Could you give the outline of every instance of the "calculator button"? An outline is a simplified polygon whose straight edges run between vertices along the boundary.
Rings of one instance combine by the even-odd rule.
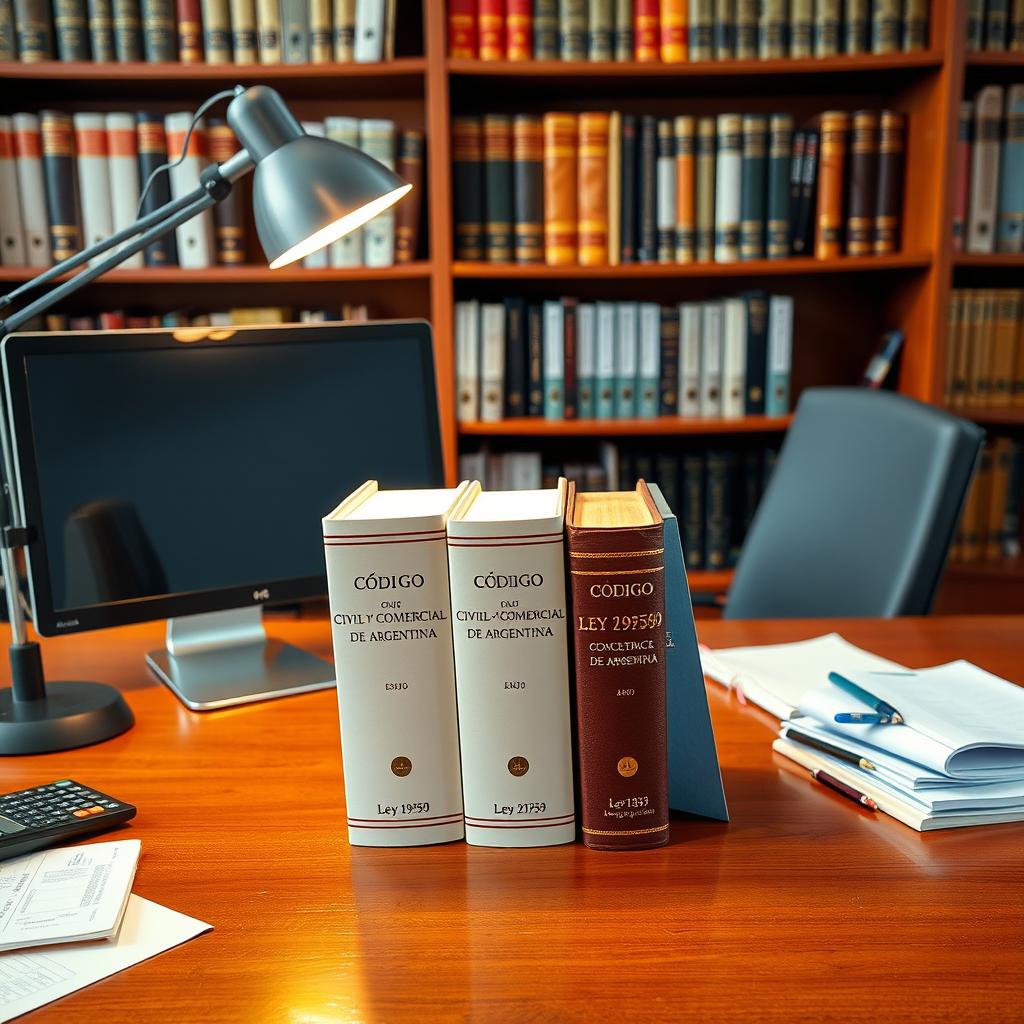
[[[76,810],[72,811],[73,816],[77,818],[85,818],[90,816],[90,812],[81,808]]]
[[[102,814],[105,813],[105,809],[101,806],[95,805],[86,809],[90,815]]]
[[[9,818],[0,815],[0,834],[12,834],[24,830],[25,826]]]

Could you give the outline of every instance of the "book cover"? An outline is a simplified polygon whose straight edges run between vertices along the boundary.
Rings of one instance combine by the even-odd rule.
[[[357,228],[331,243],[328,250],[328,258],[331,267],[344,267],[359,266],[363,265],[363,244],[364,228]],[[329,116],[324,119],[324,131],[325,137],[355,148],[359,149],[359,119],[345,116]],[[414,206],[416,202],[411,193],[397,207],[398,211],[411,202]],[[398,242],[396,235],[396,254]]]
[[[657,62],[660,58],[660,45],[659,0],[633,0],[633,26],[634,60],[638,62]]]
[[[792,140],[789,185],[789,223],[790,231],[789,240],[790,254],[795,255],[802,254],[803,240],[799,235],[799,225],[803,214],[802,203],[802,195],[804,160],[808,133],[803,130],[794,130]]]
[[[578,299],[564,296],[561,300],[562,312],[564,354],[563,359],[563,405],[562,414],[564,419],[569,420],[576,419],[578,410],[577,317]]]
[[[60,61],[89,61],[89,44],[86,5],[85,0],[53,0],[53,16],[57,56]]]
[[[564,311],[562,303],[557,300],[546,300],[542,305],[543,316],[542,337],[544,401],[544,419],[554,421],[562,421],[565,417],[565,346]]]
[[[11,116],[11,137],[17,187],[4,188],[0,194],[9,198],[15,196],[21,200],[19,209],[24,242],[23,265],[42,268],[51,265],[50,237],[46,200],[46,187],[42,162],[42,148],[39,119],[35,114],[16,113]],[[8,220],[5,212],[4,223]]]
[[[90,46],[93,61],[99,63],[112,63],[116,61],[116,51],[113,32],[113,7],[112,0],[87,0],[87,6]],[[185,58],[179,51],[179,60],[186,63]],[[181,19],[181,11],[179,6],[178,11],[179,23]],[[197,0],[186,0],[187,3],[195,3]]]
[[[479,116],[454,117],[452,128],[452,144],[453,208],[455,224],[455,257],[459,260],[479,261],[483,259],[484,245],[483,128]]]
[[[984,28],[985,0],[967,0],[967,16],[965,43],[967,52],[977,52],[983,48]]]
[[[505,386],[505,308],[503,303],[484,303],[480,304],[480,421],[485,422],[498,422],[503,418]]]
[[[574,842],[576,827],[573,781],[563,532],[567,483],[561,478],[556,489],[481,492],[480,483],[471,483],[448,520],[448,548],[466,832],[467,843],[484,846],[531,847]]]
[[[1024,83],[1007,87],[1005,128],[1000,157],[998,212],[996,230],[996,250],[1003,253],[1024,253]]]
[[[965,250],[970,197],[970,176],[974,110],[972,102],[966,101],[959,105],[958,127],[955,163],[954,205],[952,231],[954,252],[961,252]]]
[[[878,113],[870,110],[857,110],[851,115],[851,129],[848,188],[846,206],[846,253],[852,256],[866,256],[874,252],[874,219],[877,199],[876,190],[878,179]]]
[[[163,117],[158,114],[141,112],[136,115],[136,135],[140,189],[144,186],[156,169],[168,160],[166,132]],[[145,266],[176,266],[178,262],[175,232],[171,232],[147,246],[143,252]],[[169,176],[161,173],[154,178],[142,203],[142,215],[151,214],[171,200]]]
[[[135,115],[129,112],[105,114],[105,120],[108,154],[109,185],[113,231],[120,231],[136,223],[140,192]],[[144,266],[143,253],[135,253],[124,261],[121,266],[134,269]]]
[[[480,307],[475,299],[455,302],[455,364],[457,397],[456,412],[458,422],[474,422],[480,419]]]
[[[533,55],[533,21],[531,0],[507,0],[506,27],[506,58],[510,61],[529,61]]]
[[[583,61],[587,59],[587,36],[588,0],[559,0],[558,45],[558,55],[562,61]]]
[[[637,167],[636,262],[641,263],[655,263],[657,259],[657,118],[644,114],[639,120],[639,129],[637,141]]]
[[[735,467],[735,453],[731,451],[710,450],[706,456],[705,504],[704,542],[704,567],[708,570],[719,570],[728,566],[731,542],[732,522],[731,518],[732,502],[732,485]]]
[[[11,116],[0,115],[0,264],[12,266],[25,266],[27,262],[24,228],[18,190],[18,179]]]
[[[928,0],[906,0],[903,21],[903,27],[902,48],[904,52],[918,51],[927,49],[928,43],[929,8]]]
[[[1017,53],[1024,52],[1024,0],[1014,0],[1013,5],[1009,30],[1009,51]]]
[[[115,50],[118,62],[137,62],[143,60],[141,13],[139,0],[113,0]]]
[[[611,61],[614,56],[614,8],[615,0],[588,0],[588,37],[587,58],[591,61]]]
[[[674,120],[675,146],[675,262],[680,263],[693,262],[695,258],[696,230],[696,120],[693,116],[683,115]]]
[[[812,129],[805,133],[803,156],[800,162],[801,175],[799,199],[797,204],[794,221],[793,255],[811,255],[814,249],[816,200],[818,188],[818,160],[820,137],[818,130]]]
[[[633,0],[615,0],[614,35],[613,34],[614,60],[618,62],[627,62],[633,60],[634,50],[633,12]]]
[[[840,51],[840,42],[842,25],[841,18],[842,5],[841,0],[814,0],[814,56],[819,57],[836,56]]]
[[[656,196],[657,262],[666,264],[674,262],[676,234],[676,172],[674,126],[672,118],[662,118],[657,121]]]
[[[596,302],[595,374],[595,416],[599,419],[611,419],[615,417],[616,407],[616,352],[617,312],[614,302]]]
[[[617,267],[622,261],[622,150],[622,116],[620,112],[614,111],[609,113],[608,136],[608,165],[607,174],[608,180],[607,203],[608,235],[608,264]]]
[[[766,256],[770,259],[786,259],[790,254],[791,181],[794,119],[790,114],[772,114],[769,119],[766,203]]]
[[[620,302],[615,304],[616,319],[615,328],[615,419],[631,419],[637,416],[638,408],[637,390],[639,366],[639,308],[636,302]]]
[[[17,61],[17,42],[13,0],[0,0],[0,61]]]
[[[609,115],[603,112],[582,112],[578,119],[578,261],[581,266],[602,266],[608,264],[608,161]]]
[[[583,843],[594,849],[642,849],[663,845],[669,839],[666,724],[664,524],[643,479],[632,492],[581,493],[570,483],[566,517],[576,673],[576,697]]]
[[[723,300],[722,333],[722,360],[721,415],[727,419],[743,418],[747,385],[746,371],[747,337],[748,333],[746,304],[743,298],[732,297]]]
[[[512,124],[510,116],[503,114],[486,114],[483,119],[483,151],[485,215],[484,222],[484,257],[488,262],[507,263],[512,261],[512,230],[513,208],[512,173]]]
[[[849,115],[843,111],[825,111],[820,118],[820,151],[816,208],[816,225],[814,254],[817,259],[835,258],[841,254],[843,245],[843,201]]]
[[[203,31],[205,59],[206,64],[222,64],[231,63],[233,58],[231,43],[231,26],[228,0],[200,0]],[[285,58],[295,62],[305,62],[308,58],[308,44],[306,39],[305,8],[303,3],[302,14],[302,57]],[[298,4],[299,0],[282,0],[283,17],[293,19],[291,8]],[[289,35],[296,30],[289,25]]]
[[[661,0],[660,21],[660,54],[662,63],[680,63],[687,61],[688,51],[688,0]]]
[[[1004,91],[1001,85],[989,85],[979,91],[975,99],[974,134],[970,179],[971,192],[966,251],[978,253],[994,252],[996,220],[998,209],[1000,132],[1002,118]]]
[[[113,219],[110,192],[109,156],[104,114],[78,112],[73,115],[76,158],[82,220],[83,247],[88,247],[103,241],[113,233]],[[101,261],[104,257],[96,257],[93,262]]]
[[[397,173],[404,182],[412,184],[413,188],[395,208],[395,263],[408,263],[416,259],[419,246],[419,233],[422,205],[423,160],[424,156],[424,135],[422,131],[406,130],[400,133],[397,162]]]
[[[172,62],[177,60],[177,35],[176,16],[174,0],[142,0],[141,9],[143,54],[147,62]]]
[[[736,58],[736,0],[714,0],[713,42],[714,60],[730,60]]]
[[[736,0],[735,13],[735,55],[738,60],[758,60],[759,42],[758,38],[759,30],[760,0]]]
[[[717,120],[717,141],[715,187],[715,233],[714,262],[736,262],[739,256],[741,205],[742,118],[737,114],[721,114]]]
[[[447,7],[448,41],[448,53],[451,58],[466,59],[475,59],[478,55],[477,0],[449,0]]]
[[[477,22],[479,59],[486,61],[499,61],[504,59],[506,51],[505,40],[505,0],[477,0]]]
[[[544,206],[545,262],[553,266],[575,265],[577,261],[578,200],[577,183],[577,115],[572,113],[549,112],[543,115],[544,151]]]
[[[740,242],[740,260],[764,259],[765,255],[765,240],[768,118],[763,115],[743,115],[742,123]]]
[[[256,16],[258,55],[260,64],[277,64],[283,62],[283,46],[280,4],[275,0],[256,0]],[[335,0],[339,7],[344,8],[345,0]],[[338,14],[336,10],[334,17],[337,32]],[[354,13],[354,4],[351,9]]]
[[[872,0],[845,0],[844,23],[844,52],[851,55],[860,54],[871,52],[872,35]],[[881,7],[885,0],[879,0],[877,7]]]
[[[559,56],[559,23],[558,0],[534,0],[533,9],[533,38],[534,60],[557,60]]]
[[[54,30],[51,6],[48,0],[14,0],[14,17],[16,32],[18,59],[25,64],[55,59]]]
[[[791,0],[790,11],[790,49],[789,56],[793,58],[808,58],[814,56],[814,0]]]
[[[1017,336],[1021,318],[1021,292],[1017,289],[1004,289],[995,290],[992,338],[990,405],[1001,408],[1009,408],[1012,403],[1012,395],[1016,370],[1016,356]]]
[[[384,59],[385,12],[384,0],[356,0],[354,58],[356,63],[375,63]]]
[[[679,399],[678,386],[680,369],[679,364],[680,328],[679,311],[677,307],[666,306],[659,309],[660,325],[660,353],[659,414],[663,416],[675,416],[679,410]]]
[[[332,62],[334,58],[334,28],[332,4],[331,0],[308,0],[309,41],[309,61],[313,64],[322,64]],[[240,4],[248,16],[247,6],[253,0],[231,0],[233,35],[236,63],[243,63],[238,51],[239,38],[248,43],[249,38],[244,29],[240,31],[239,22],[235,15],[236,4]],[[250,26],[254,29],[254,20],[246,23],[246,29]],[[245,53],[250,54],[255,52],[247,48]]]
[[[683,453],[681,480],[683,520],[682,524],[682,535],[685,567],[690,570],[701,570],[704,565],[704,455],[698,452],[688,451]]]
[[[714,59],[714,0],[689,0],[689,57],[692,62],[707,61]]]
[[[765,414],[771,416],[786,416],[790,410],[790,385],[791,375],[794,301],[791,296],[773,295],[769,297],[768,312],[767,365],[765,395]]]
[[[761,5],[758,30],[758,55],[762,60],[771,59],[780,59],[789,56],[789,6],[786,0],[766,0]]]
[[[660,348],[661,344],[660,329],[660,309],[657,303],[641,302],[638,306],[638,362],[637,385],[637,416],[641,419],[654,419],[660,414]]]
[[[701,305],[695,302],[679,303],[678,309],[679,329],[679,371],[678,394],[679,401],[678,414],[685,418],[697,418],[700,414],[701,383],[700,374],[701,342],[702,335],[701,316]]]
[[[355,62],[355,0],[333,0],[333,11],[332,15],[333,29],[334,61],[341,63]],[[463,0],[455,0],[450,9],[456,7]],[[475,20],[473,26],[473,43],[475,48]],[[271,0],[257,0],[257,3],[273,1]],[[475,51],[469,56],[475,56]]]
[[[719,301],[701,303],[700,399],[700,417],[705,418],[716,418],[722,416],[723,356],[723,304]]]
[[[543,319],[542,305],[536,303],[532,303],[527,306],[526,317],[527,373],[528,380],[527,403],[527,414],[531,417],[542,417],[544,413],[544,401],[545,397],[544,384]]]
[[[1001,52],[1006,50],[1009,9],[1009,0],[987,0],[985,7],[985,44],[984,49],[989,52]]]
[[[963,406],[966,390],[966,374],[964,332],[966,302],[964,289],[951,288],[947,321],[946,356],[943,400],[949,408],[955,409]]]
[[[620,264],[631,264],[637,260],[637,224],[636,220],[637,202],[637,120],[633,114],[621,114],[620,162]]]
[[[444,490],[380,491],[375,480],[366,482],[322,520],[339,706],[349,842],[357,846],[409,846],[457,840],[464,837],[464,829],[446,532],[448,517],[469,486]]]
[[[596,405],[597,343],[596,306],[592,303],[580,303],[576,309],[577,403],[577,415],[579,419],[594,419],[596,414]]]
[[[766,408],[767,362],[769,297],[762,291],[751,291],[744,294],[746,335],[745,350],[745,370],[746,382],[743,411],[745,415],[764,415]]]
[[[695,246],[695,257],[697,262],[711,262],[714,258],[715,236],[716,170],[716,121],[714,117],[698,118],[697,125],[695,170],[696,179],[695,219],[696,223]]]
[[[208,209],[176,228],[175,235],[178,263],[182,268],[204,268],[213,265],[215,249],[212,215]],[[190,137],[184,159],[169,171],[171,198],[178,198],[189,193],[198,185],[200,172],[209,163],[205,125],[200,120]],[[167,151],[175,161],[183,153],[185,137],[192,120],[192,112],[177,112],[166,115],[165,123]]]
[[[214,230],[216,249],[216,263],[223,265],[243,265],[246,261],[245,224],[240,193],[235,189],[213,208]],[[209,119],[207,136],[210,159],[220,165],[241,148],[227,122],[217,119]]]
[[[879,117],[879,144],[877,202],[874,234],[876,254],[894,253],[900,250],[905,158],[905,115],[891,110],[881,110]]]

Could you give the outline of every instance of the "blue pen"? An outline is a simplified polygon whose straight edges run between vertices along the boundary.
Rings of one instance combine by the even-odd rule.
[[[855,712],[839,713],[834,716],[835,722],[845,724],[904,724],[904,718],[896,709],[836,672],[830,672],[828,677],[830,681],[846,693],[872,708],[873,712]]]

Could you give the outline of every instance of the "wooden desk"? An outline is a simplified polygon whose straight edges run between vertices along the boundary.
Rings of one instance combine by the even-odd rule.
[[[1024,991],[1024,823],[920,835],[791,773],[771,750],[772,719],[755,708],[741,708],[714,685],[709,692],[733,823],[674,820],[670,846],[639,854],[598,853],[577,845],[525,851],[488,850],[459,844],[403,850],[349,848],[345,835],[336,706],[330,691],[206,715],[189,713],[143,670],[143,653],[160,642],[160,627],[146,626],[45,642],[49,676],[105,679],[122,684],[139,720],[133,731],[112,742],[80,752],[3,761],[0,767],[5,790],[72,776],[135,802],[141,810],[127,834],[144,841],[135,892],[215,925],[211,933],[39,1011],[31,1021],[318,1023],[355,1021],[594,1022],[842,1020],[870,1024],[898,1021],[1021,1022]],[[853,642],[915,667],[964,657],[1024,684],[1024,618],[966,618],[877,622],[701,623],[701,638],[713,646],[799,639],[836,629]],[[328,625],[319,622],[273,623],[271,632],[327,654]]]

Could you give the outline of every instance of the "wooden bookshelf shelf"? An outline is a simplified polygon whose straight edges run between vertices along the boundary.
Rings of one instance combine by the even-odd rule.
[[[1024,269],[1024,254],[1012,253],[955,253],[953,257],[953,267],[964,267],[998,269]]]
[[[954,410],[957,414],[965,416],[981,425],[1004,426],[1024,426],[1024,408],[993,408],[991,409],[976,409]]]
[[[791,422],[792,416],[771,417],[761,416],[751,416],[738,419],[691,419],[676,417],[660,417],[655,419],[601,420],[546,420],[538,418],[518,418],[492,422],[459,423],[459,433],[468,436],[601,437],[745,434],[779,432],[786,430]]]
[[[823,260],[808,258],[742,261],[731,263],[649,264],[631,264],[616,266],[550,266],[543,264],[501,264],[482,262],[455,261],[453,265],[453,275],[455,279],[562,280],[586,279],[595,280],[645,280],[669,278],[699,278],[780,276],[856,272],[883,272],[895,270],[927,270],[932,264],[931,256],[925,254],[894,254],[874,257],[845,257]]]
[[[968,69],[977,68],[1016,68],[1024,71],[1024,52],[976,52],[967,54],[966,65]]]
[[[949,563],[946,572],[948,576],[977,580],[1019,581],[1024,585],[1024,558],[970,562],[965,563],[953,562]]]
[[[734,570],[730,569],[722,570],[695,570],[687,573],[687,580],[691,591],[703,593],[726,593],[731,585],[734,575]]]

